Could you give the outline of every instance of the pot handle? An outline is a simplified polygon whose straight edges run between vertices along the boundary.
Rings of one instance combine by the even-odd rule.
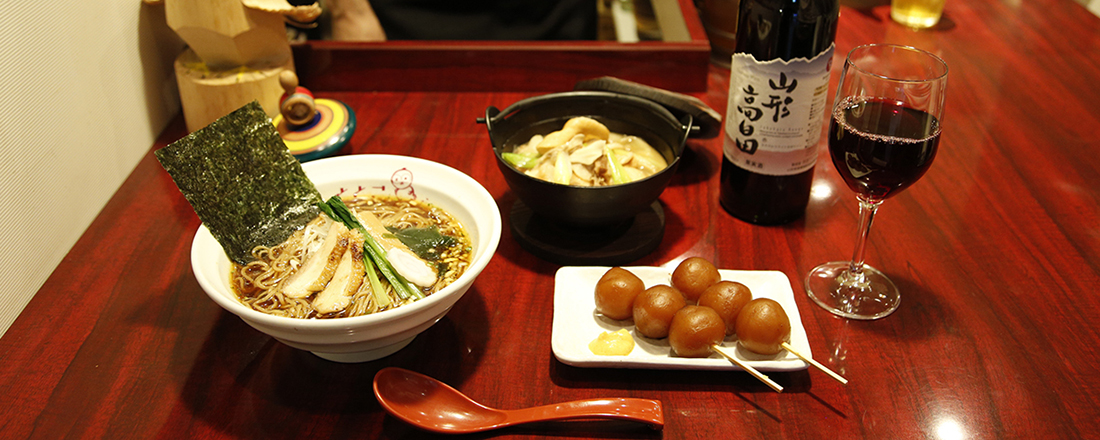
[[[485,117],[480,117],[476,119],[477,123],[485,124],[490,137],[491,143],[495,150],[498,144],[493,127],[494,121],[501,111],[494,106],[487,107]]]
[[[680,118],[680,122],[682,125],[682,136],[677,147],[678,151],[676,151],[676,157],[679,157],[683,152],[687,140],[701,132],[702,128],[696,124],[692,115],[690,114],[685,114]]]
[[[696,97],[614,77],[606,76],[593,79],[580,81],[576,83],[574,90],[587,90],[606,91],[638,97],[657,103],[668,110],[675,116],[690,115],[695,124],[690,131],[692,136],[707,139],[717,137],[721,129],[722,116]]]

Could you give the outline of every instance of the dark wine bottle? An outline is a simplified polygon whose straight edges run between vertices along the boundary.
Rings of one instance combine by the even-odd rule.
[[[824,127],[829,80],[839,8],[839,0],[741,0],[734,53],[732,57],[730,85],[720,181],[720,204],[734,217],[755,224],[783,224],[803,216],[808,201],[819,144]]]

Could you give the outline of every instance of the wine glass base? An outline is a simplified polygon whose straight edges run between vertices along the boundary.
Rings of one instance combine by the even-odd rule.
[[[856,320],[875,320],[889,315],[897,309],[900,303],[900,294],[896,286],[885,274],[869,266],[863,266],[862,277],[850,275],[850,262],[829,262],[816,267],[806,276],[805,285],[807,295],[820,306],[836,315]]]

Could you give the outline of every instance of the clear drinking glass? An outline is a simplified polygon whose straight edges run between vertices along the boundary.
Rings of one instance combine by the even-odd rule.
[[[936,25],[940,21],[944,8],[946,0],[892,0],[890,12],[891,18],[896,22],[909,27],[920,29],[930,28]]]
[[[875,44],[856,47],[848,54],[840,80],[829,130],[829,151],[834,164],[847,186],[855,192],[860,206],[860,220],[855,251],[851,261],[825,263],[813,269],[805,280],[807,294],[819,305],[835,314],[854,319],[870,320],[886,316],[896,310],[900,302],[900,295],[896,286],[884,273],[864,264],[863,253],[875,213],[884,200],[898,193],[918,180],[930,167],[939,145],[948,69],[946,64],[933,54],[911,47]]]

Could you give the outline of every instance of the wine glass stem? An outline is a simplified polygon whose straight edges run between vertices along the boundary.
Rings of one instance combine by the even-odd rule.
[[[866,200],[860,197],[858,198],[860,206],[860,218],[857,241],[853,256],[851,260],[848,275],[842,283],[852,286],[859,286],[865,284],[863,269],[864,267],[864,251],[869,235],[871,226],[876,212],[882,201]]]

